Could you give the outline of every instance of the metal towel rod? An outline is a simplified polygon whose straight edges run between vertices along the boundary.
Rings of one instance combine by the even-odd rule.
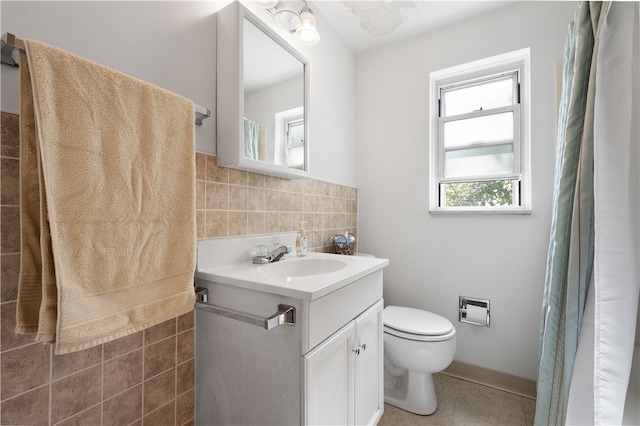
[[[278,311],[274,314],[266,318],[257,316],[250,314],[221,307],[207,303],[208,295],[208,289],[198,286],[195,290],[197,299],[196,308],[204,310],[208,312],[254,325],[258,326],[267,330],[270,330],[280,325],[295,325],[295,307],[282,304],[278,304]]]
[[[19,51],[24,51],[25,48],[23,40],[10,33],[3,33],[1,40],[1,63],[7,65],[15,67],[19,67]],[[202,125],[203,120],[210,117],[211,114],[209,109],[195,104],[195,125]]]

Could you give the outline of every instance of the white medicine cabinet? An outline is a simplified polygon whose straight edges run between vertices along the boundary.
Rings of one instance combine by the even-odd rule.
[[[309,62],[304,56],[259,18],[248,10],[239,2],[234,2],[217,12],[217,161],[219,166],[228,167],[290,179],[308,177],[308,88]]]

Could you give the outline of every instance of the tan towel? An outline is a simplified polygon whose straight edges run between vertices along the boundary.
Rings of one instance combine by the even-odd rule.
[[[56,354],[73,352],[119,338],[191,311],[194,306],[193,275],[196,257],[194,107],[190,100],[87,60],[35,41],[25,40],[26,53],[21,58],[21,262],[16,333],[36,333],[36,341],[54,341]]]

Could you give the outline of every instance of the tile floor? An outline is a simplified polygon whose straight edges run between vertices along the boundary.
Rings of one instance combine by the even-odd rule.
[[[535,400],[485,386],[437,373],[434,378],[438,400],[438,407],[435,413],[429,416],[419,416],[386,404],[384,413],[378,425],[382,426],[417,425],[505,425],[513,426],[518,425],[533,425],[535,409]]]

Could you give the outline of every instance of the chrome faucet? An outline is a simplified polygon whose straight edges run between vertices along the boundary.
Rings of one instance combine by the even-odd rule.
[[[263,264],[276,262],[280,260],[286,253],[291,253],[291,246],[284,246],[284,245],[277,248],[267,255],[255,256],[253,258],[253,264]]]

